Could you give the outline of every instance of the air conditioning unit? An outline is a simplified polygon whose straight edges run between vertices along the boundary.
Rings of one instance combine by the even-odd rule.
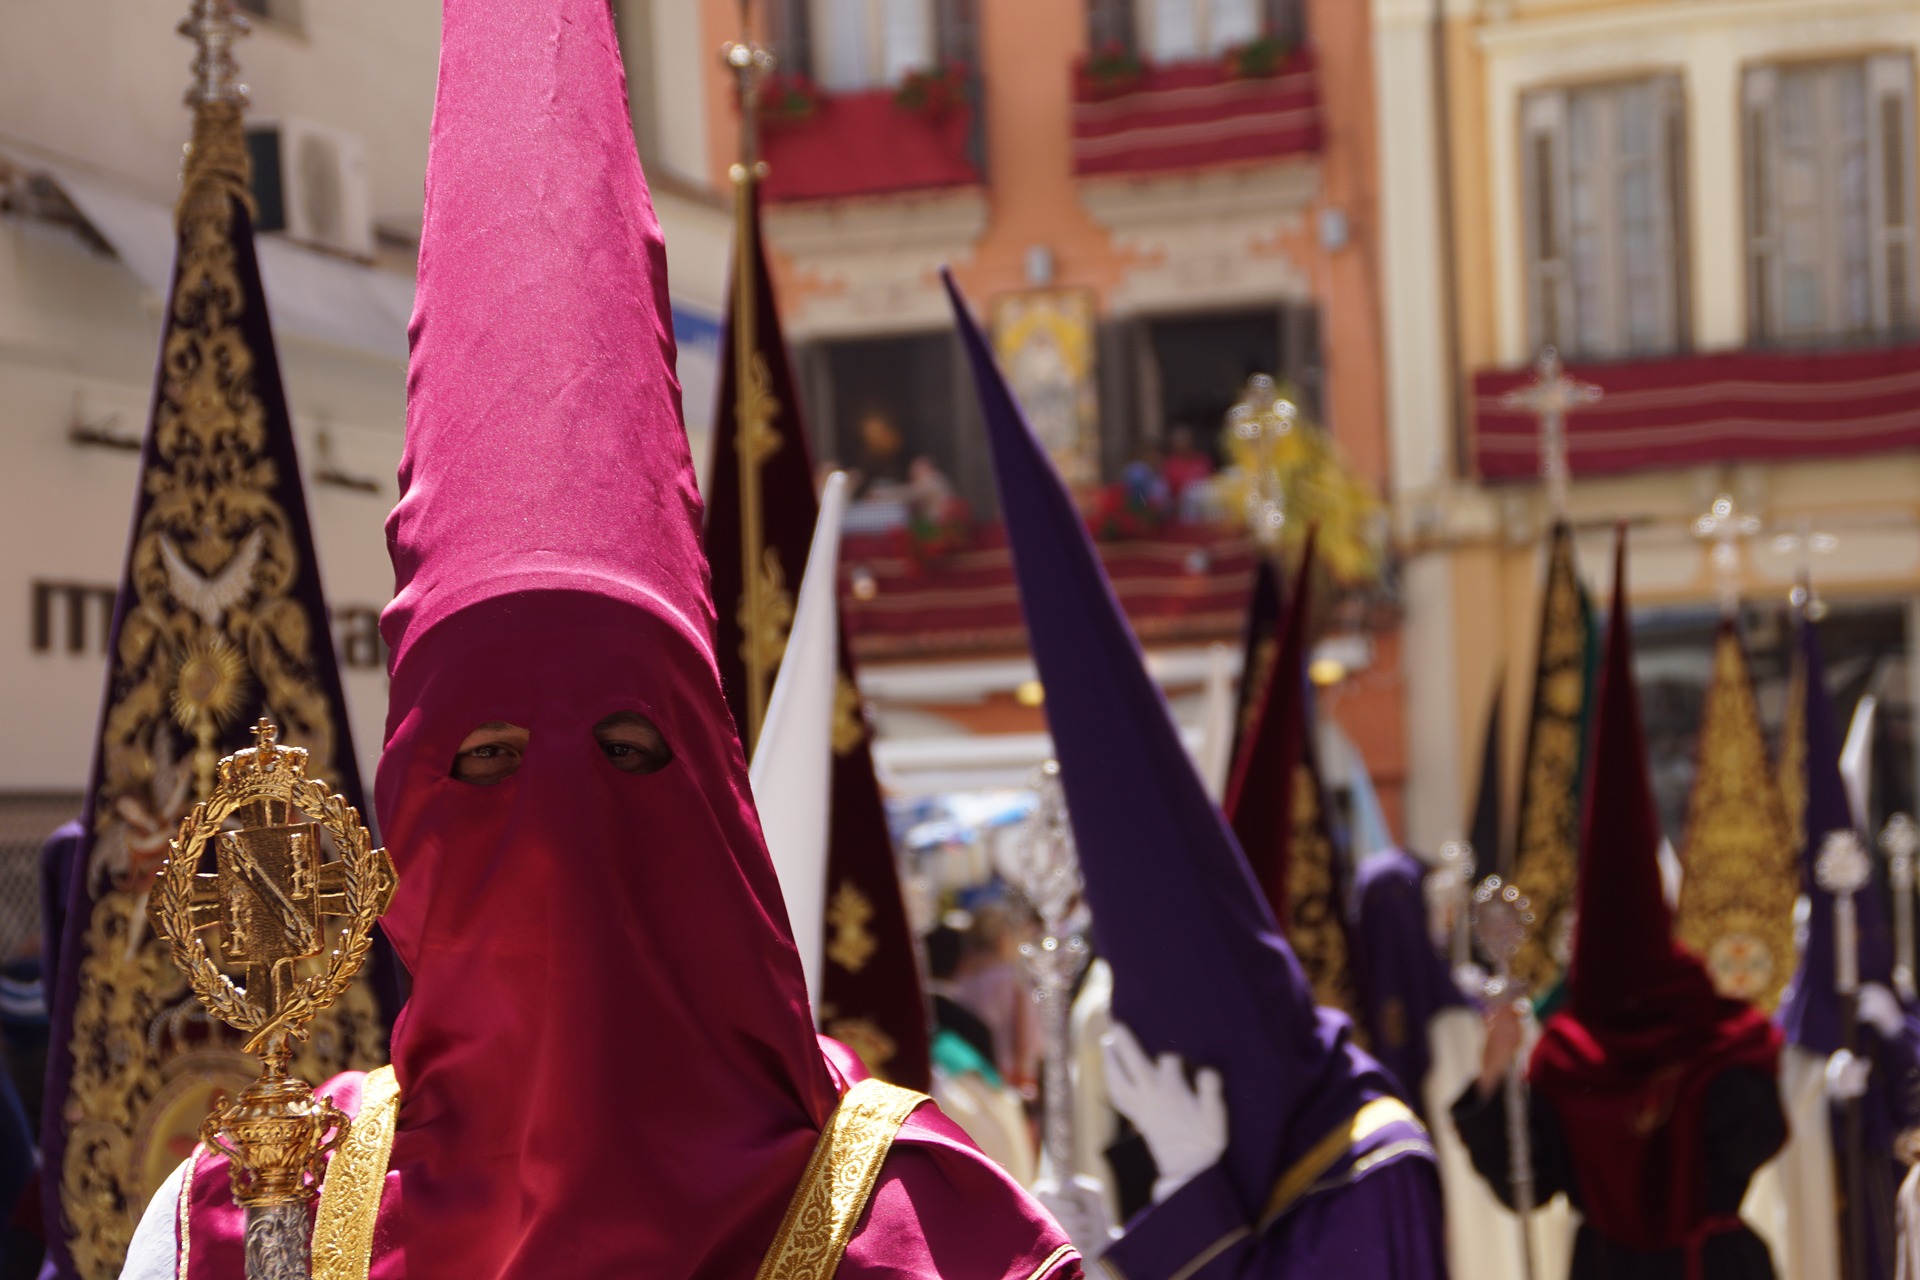
[[[374,256],[374,235],[368,162],[364,142],[356,135],[308,121],[288,119],[255,124],[248,128],[248,142],[253,170],[253,189],[258,207],[257,232],[283,232],[288,238],[321,249],[366,260]]]

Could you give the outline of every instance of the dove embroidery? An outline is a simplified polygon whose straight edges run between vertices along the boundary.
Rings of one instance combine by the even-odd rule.
[[[245,599],[252,589],[252,580],[264,547],[264,530],[256,526],[226,565],[215,576],[203,577],[191,566],[171,539],[163,536],[159,540],[162,559],[166,570],[170,592],[182,605],[199,616],[208,628],[217,630],[228,610]]]

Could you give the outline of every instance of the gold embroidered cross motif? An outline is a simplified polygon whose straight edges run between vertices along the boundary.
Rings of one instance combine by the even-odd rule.
[[[836,932],[826,948],[827,958],[852,972],[859,972],[877,949],[877,943],[867,926],[875,914],[871,902],[851,880],[842,881],[829,904],[825,920]]]

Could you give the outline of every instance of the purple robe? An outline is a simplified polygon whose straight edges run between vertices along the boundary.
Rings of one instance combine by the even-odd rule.
[[[1435,1015],[1448,1008],[1463,1007],[1468,1003],[1449,973],[1445,959],[1432,945],[1428,927],[1424,884],[1427,868],[1417,857],[1396,848],[1372,855],[1361,864],[1356,875],[1356,957],[1362,1001],[1370,1035],[1370,1050],[1401,1086],[1401,1096],[1425,1119],[1422,1098],[1432,1056],[1428,1028]]]
[[[1171,1052],[1220,1074],[1229,1125],[1220,1161],[1139,1217],[1104,1257],[1129,1280],[1183,1276],[1342,1277],[1346,1280],[1424,1280],[1445,1275],[1441,1209],[1433,1153],[1418,1118],[1395,1102],[1391,1123],[1371,1124],[1397,1086],[1381,1067],[1351,1044],[1351,1025],[1343,1015],[1315,1007],[1312,992],[1219,808],[1209,799],[1110,586],[1075,503],[1011,395],[980,329],[948,276],[956,320],[976,381],[1034,659],[1040,676],[1098,950],[1114,971],[1113,1015],[1154,1056]]]

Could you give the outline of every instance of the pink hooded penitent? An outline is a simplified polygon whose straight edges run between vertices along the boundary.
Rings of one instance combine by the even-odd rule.
[[[402,1102],[374,1247],[374,1279],[751,1278],[771,1243],[844,1081],[817,1044],[799,964],[715,667],[699,504],[680,410],[661,235],[636,155],[607,0],[446,0],[439,88],[431,139],[400,500],[387,525],[398,590],[382,624],[393,651],[389,718],[376,801],[400,884],[385,926],[414,983],[392,1043]],[[839,1274],[1034,1276],[1071,1272],[1074,1258],[1055,1226],[927,1104],[900,1134]],[[192,1279],[239,1274],[222,1174],[195,1178]],[[491,787],[455,780],[449,770],[467,733],[497,720],[531,733],[519,771]],[[601,752],[592,727],[617,712],[639,712],[660,729],[675,758],[655,774],[622,773]]]

